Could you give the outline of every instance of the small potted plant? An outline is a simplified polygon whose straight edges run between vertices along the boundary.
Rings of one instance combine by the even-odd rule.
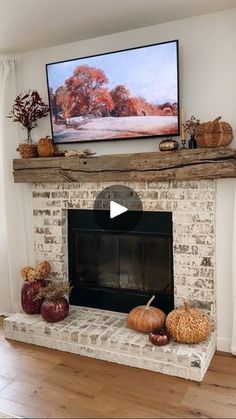
[[[18,95],[15,100],[11,110],[7,118],[12,118],[14,122],[20,123],[27,132],[27,137],[25,142],[20,144],[17,151],[19,151],[22,158],[26,158],[37,157],[37,145],[33,143],[31,135],[31,130],[38,126],[37,121],[40,119],[47,116],[49,111],[49,106],[43,102],[39,94],[36,90],[29,90],[27,93]]]
[[[44,261],[37,264],[35,268],[29,266],[25,266],[21,269],[20,273],[22,278],[24,282],[21,288],[21,303],[23,311],[28,314],[39,314],[43,300],[37,297],[42,288],[47,285],[46,277],[47,279],[51,271],[51,267],[48,261]]]
[[[69,305],[68,300],[66,296],[69,295],[71,288],[68,282],[62,281],[57,281],[49,283],[49,285],[41,289],[39,293],[38,298],[42,299],[44,300],[41,306],[41,314],[44,320],[48,322],[57,322],[62,320],[68,315],[69,309]]]

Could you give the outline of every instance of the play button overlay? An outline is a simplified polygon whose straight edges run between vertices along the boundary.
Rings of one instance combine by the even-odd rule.
[[[114,218],[122,214],[127,211],[128,211],[128,208],[113,201],[110,201],[110,218]]]
[[[136,191],[129,187],[121,185],[111,185],[100,192],[95,199],[93,211],[96,222],[102,230],[117,231],[131,231],[136,227],[140,220],[143,211],[141,199],[140,198]]]

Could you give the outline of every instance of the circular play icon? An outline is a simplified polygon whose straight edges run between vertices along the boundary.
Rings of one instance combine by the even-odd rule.
[[[123,231],[130,231],[138,224],[142,214],[142,203],[140,197],[134,190],[129,187],[118,185],[111,185],[100,192],[96,198],[94,204],[94,216],[98,225],[104,230]]]

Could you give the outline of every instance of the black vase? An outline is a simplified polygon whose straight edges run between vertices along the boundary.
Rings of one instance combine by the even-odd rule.
[[[188,148],[191,149],[196,149],[197,147],[197,143],[194,135],[191,135],[190,139],[188,141]]]

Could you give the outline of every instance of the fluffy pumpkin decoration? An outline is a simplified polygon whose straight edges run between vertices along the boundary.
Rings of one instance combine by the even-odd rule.
[[[31,282],[33,281],[37,281],[42,279],[40,273],[35,269],[31,268],[28,272],[27,277],[27,281]]]
[[[175,309],[169,313],[166,319],[166,326],[169,332],[175,341],[181,343],[185,343],[192,344],[199,343],[207,339],[211,332],[212,328],[212,323],[209,317],[201,311],[190,306],[188,302],[184,301],[184,306]]]
[[[166,315],[163,311],[155,307],[150,306],[152,302],[155,298],[155,295],[153,295],[148,302],[146,306],[143,305],[135,307],[128,315],[127,321],[128,327],[132,329],[137,331],[149,333],[157,329],[162,328],[165,324]]]
[[[45,260],[37,264],[35,268],[36,271],[40,273],[41,279],[46,279],[49,275],[51,272],[51,266],[49,262]]]
[[[212,147],[225,146],[229,144],[233,139],[233,135],[232,128],[229,123],[220,121],[221,117],[219,117],[214,120],[207,122],[201,124],[196,127],[196,140],[199,147]]]
[[[33,282],[31,281],[43,280],[47,278],[51,272],[51,266],[49,262],[47,261],[43,261],[39,263],[34,268],[30,266],[23,266],[20,271],[20,274],[23,280],[26,281]]]
[[[30,272],[33,268],[30,266],[23,266],[20,271],[20,274],[23,280],[27,281],[28,280],[28,276],[29,270]]]

